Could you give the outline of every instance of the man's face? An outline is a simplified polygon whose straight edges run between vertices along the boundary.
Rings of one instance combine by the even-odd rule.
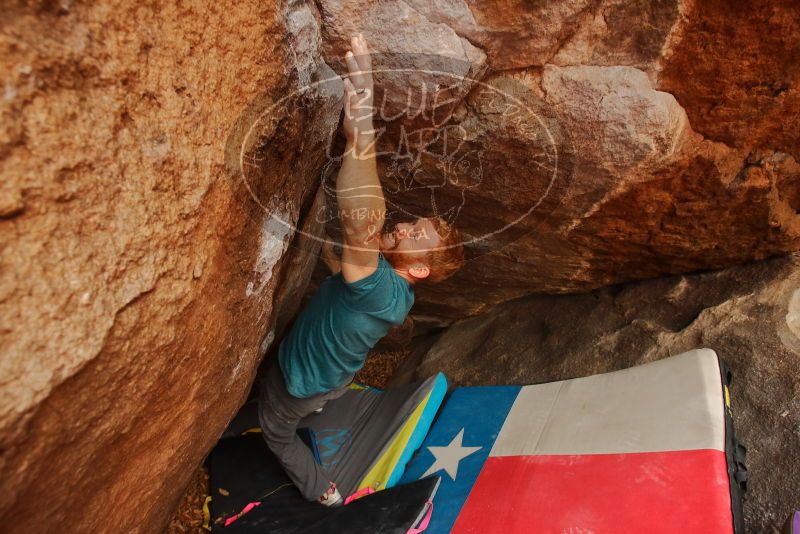
[[[395,254],[403,257],[407,260],[424,258],[431,249],[440,246],[441,239],[436,230],[430,218],[420,218],[410,223],[398,223],[392,231],[381,235],[380,249],[385,253]]]

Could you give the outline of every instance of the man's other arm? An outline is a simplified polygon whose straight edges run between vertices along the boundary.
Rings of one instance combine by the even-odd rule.
[[[375,148],[375,137],[372,120],[373,108],[373,84],[369,51],[361,35],[351,38],[352,51],[344,57],[348,67],[348,76],[344,79],[345,93],[345,106],[344,129],[347,141],[343,162],[336,181],[337,197],[343,231],[342,275],[346,281],[351,283],[367,277],[375,271],[378,263],[379,241],[385,218],[385,200],[377,172]]]

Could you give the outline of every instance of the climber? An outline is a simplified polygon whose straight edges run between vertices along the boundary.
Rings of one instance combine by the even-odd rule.
[[[341,260],[335,259],[328,242],[322,256],[335,273],[326,278],[279,346],[277,362],[269,368],[261,385],[259,399],[259,417],[264,439],[304,498],[329,506],[337,506],[343,502],[334,482],[295,433],[302,418],[318,410],[328,401],[344,394],[356,373],[363,367],[367,354],[393,325],[402,324],[414,301],[414,285],[419,282],[438,282],[452,275],[463,264],[463,248],[457,231],[439,217],[420,218],[412,222],[398,224],[390,231],[384,231],[386,205],[377,172],[373,123],[373,84],[370,54],[362,35],[351,38],[351,47],[344,59],[349,73],[343,77],[345,94],[343,127],[347,143],[342,164],[336,179],[338,213],[343,229],[343,246]]]

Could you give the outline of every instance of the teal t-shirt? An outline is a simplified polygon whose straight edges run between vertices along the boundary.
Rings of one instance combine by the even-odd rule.
[[[304,398],[331,390],[346,384],[364,364],[367,354],[392,326],[403,322],[414,302],[413,287],[397,273],[381,253],[376,272],[354,283],[347,283],[340,272],[324,280],[279,347],[279,363],[285,379],[288,392],[295,397]]]

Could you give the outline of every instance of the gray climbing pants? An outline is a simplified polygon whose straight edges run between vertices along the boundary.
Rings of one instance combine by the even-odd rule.
[[[259,419],[265,441],[280,463],[289,477],[308,501],[317,500],[330,486],[333,481],[323,467],[318,464],[311,451],[302,441],[296,433],[300,420],[325,405],[327,401],[341,396],[347,391],[349,383],[334,390],[307,398],[296,398],[287,391],[285,381],[277,361],[273,361],[268,370],[261,385],[259,397]]]

